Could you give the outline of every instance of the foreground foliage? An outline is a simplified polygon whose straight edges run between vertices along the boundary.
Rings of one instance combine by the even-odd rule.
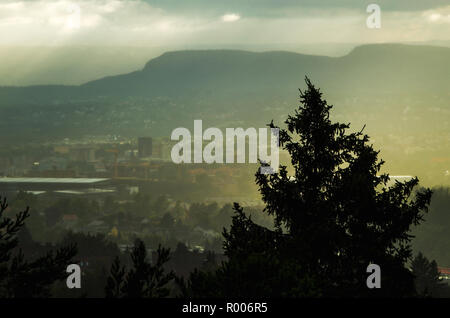
[[[331,106],[322,98],[322,93],[306,78],[307,90],[300,93],[300,105],[294,114],[285,121],[287,128],[279,131],[279,143],[290,154],[293,171],[290,175],[286,166],[281,166],[278,172],[271,175],[256,174],[256,181],[265,204],[265,212],[274,217],[274,231],[255,224],[239,205],[235,203],[235,213],[230,231],[224,230],[226,262],[215,272],[194,272],[187,284],[186,294],[193,296],[217,296],[221,297],[242,296],[288,297],[303,296],[347,296],[351,297],[378,296],[398,297],[415,295],[414,277],[405,264],[412,257],[410,228],[420,223],[428,209],[432,193],[429,189],[416,190],[419,182],[417,178],[388,187],[389,175],[380,173],[383,161],[378,159],[378,153],[369,142],[369,137],[361,131],[348,133],[349,125],[331,122],[330,117]],[[371,262],[381,266],[382,289],[368,289],[366,285],[367,267]],[[269,127],[277,128],[272,122]]]
[[[73,263],[73,258],[76,254],[77,250],[75,245],[70,244],[55,251],[51,250],[44,255],[33,260],[27,260],[21,249],[17,248],[18,244],[17,234],[24,225],[26,218],[29,217],[29,208],[17,214],[14,219],[5,216],[8,206],[6,197],[0,203],[0,298],[50,297],[51,286],[57,281],[65,280],[67,276],[66,271],[68,264]]]

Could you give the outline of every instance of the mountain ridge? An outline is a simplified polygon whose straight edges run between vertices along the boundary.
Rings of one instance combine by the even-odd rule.
[[[441,93],[448,88],[448,74],[450,74],[450,48],[435,46],[410,45],[388,43],[390,44],[369,44],[356,47],[347,54],[340,57],[304,54],[286,51],[255,52],[240,50],[190,50],[170,51],[148,61],[142,69],[122,74],[105,77],[78,85],[45,85],[16,87],[12,86],[0,87],[0,104],[10,104],[30,103],[34,104],[89,99],[101,97],[122,98],[136,96],[150,97],[163,96],[172,97],[214,95],[220,98],[234,94],[236,98],[260,93],[264,96],[281,96],[298,87],[304,76],[308,76],[320,86],[333,92],[350,89],[354,92],[391,92],[405,90],[433,91]]]

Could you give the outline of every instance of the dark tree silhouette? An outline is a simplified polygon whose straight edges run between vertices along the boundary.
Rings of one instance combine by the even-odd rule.
[[[274,217],[274,230],[270,230],[254,223],[250,217],[246,216],[239,205],[235,203],[235,213],[230,231],[224,230],[225,243],[224,247],[228,260],[214,273],[194,272],[186,288],[192,296],[265,296],[269,297],[320,296],[413,296],[414,290],[413,274],[404,266],[411,257],[410,229],[421,222],[430,202],[432,193],[429,189],[414,191],[418,184],[417,178],[388,187],[389,176],[380,172],[384,161],[378,159],[378,154],[369,143],[369,137],[361,131],[348,133],[349,124],[333,123],[329,119],[331,107],[322,97],[322,93],[306,78],[307,90],[300,93],[300,105],[293,116],[289,116],[285,122],[287,129],[279,129],[280,145],[290,154],[293,173],[289,174],[287,166],[281,166],[278,172],[270,175],[256,173],[256,181],[266,206],[264,211]],[[371,262],[381,266],[381,289],[369,289],[366,284],[367,267]],[[269,126],[278,129],[272,122]]]
[[[175,276],[173,272],[165,273],[163,266],[169,259],[170,250],[159,246],[157,252],[157,260],[153,266],[147,259],[147,254],[145,245],[141,240],[137,239],[131,252],[131,256],[133,267],[127,271],[125,267],[121,265],[119,258],[117,256],[112,265],[110,275],[107,280],[107,284],[105,288],[106,297],[113,298],[158,298],[167,297],[170,291],[167,285],[173,280]]]
[[[55,251],[51,250],[44,255],[33,260],[26,260],[22,251],[18,246],[18,242],[17,235],[25,223],[26,218],[30,216],[28,206],[25,211],[19,212],[14,219],[3,216],[8,207],[6,197],[2,202],[0,196],[0,297],[7,298],[49,297],[51,288],[54,283],[59,280],[64,280],[67,276],[66,269],[69,264],[73,263],[73,258],[77,253],[76,245],[72,244],[60,248]]]
[[[426,297],[450,297],[450,287],[439,278],[440,274],[438,270],[437,264],[434,260],[430,262],[420,251],[413,260],[411,264],[412,271],[415,277],[415,284],[416,290],[419,296]]]

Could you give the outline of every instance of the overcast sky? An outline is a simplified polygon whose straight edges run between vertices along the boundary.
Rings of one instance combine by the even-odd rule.
[[[150,46],[156,47],[188,45],[192,47],[210,44],[250,44],[263,45],[267,44],[338,43],[363,43],[450,40],[450,0],[386,0],[372,1],[381,7],[381,29],[368,29],[365,22],[370,13],[365,12],[370,1],[350,0],[221,0],[30,0],[24,1],[0,0],[0,45],[117,45]]]

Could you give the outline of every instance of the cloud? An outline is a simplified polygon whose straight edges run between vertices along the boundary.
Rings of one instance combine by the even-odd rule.
[[[222,21],[227,22],[234,22],[240,20],[240,15],[232,13],[230,14],[226,14],[222,16]]]
[[[195,22],[190,23],[188,19],[168,14],[159,8],[155,8],[142,1],[96,0],[49,0],[27,1],[11,1],[5,0],[9,2],[0,4],[0,43],[40,45],[44,44],[114,44],[135,43],[147,40],[159,40],[171,32],[188,32],[191,24],[195,26]]]
[[[386,6],[393,1],[378,1],[381,7],[382,28],[375,31],[366,28],[366,2],[354,0],[339,1],[339,6],[331,4],[331,0],[320,1],[268,0],[229,1],[203,0],[154,0],[150,1],[138,0],[3,0],[0,4],[0,45],[114,45],[157,46],[162,47],[207,45],[214,44],[218,46],[229,44],[247,45],[248,43],[264,45],[290,43],[344,43],[406,41],[449,40],[450,32],[450,6],[445,6],[416,10],[422,2],[397,0],[406,10],[396,12],[390,4],[391,11],[384,11],[383,2]],[[437,0],[423,1],[432,5],[442,3]]]
[[[442,23],[450,23],[450,6],[446,6],[448,7],[444,7],[431,10],[428,10],[423,13],[423,15],[429,22],[441,24]]]
[[[153,6],[160,7],[166,10],[174,12],[186,11],[203,10],[217,13],[225,11],[240,12],[246,16],[264,17],[277,15],[281,12],[296,10],[300,8],[313,9],[340,9],[361,10],[366,8],[370,1],[364,0],[262,0],[248,0],[244,1],[240,0],[163,0],[143,0]],[[380,5],[383,11],[401,11],[405,12],[416,11],[421,11],[448,5],[448,0],[377,0],[372,2]]]

